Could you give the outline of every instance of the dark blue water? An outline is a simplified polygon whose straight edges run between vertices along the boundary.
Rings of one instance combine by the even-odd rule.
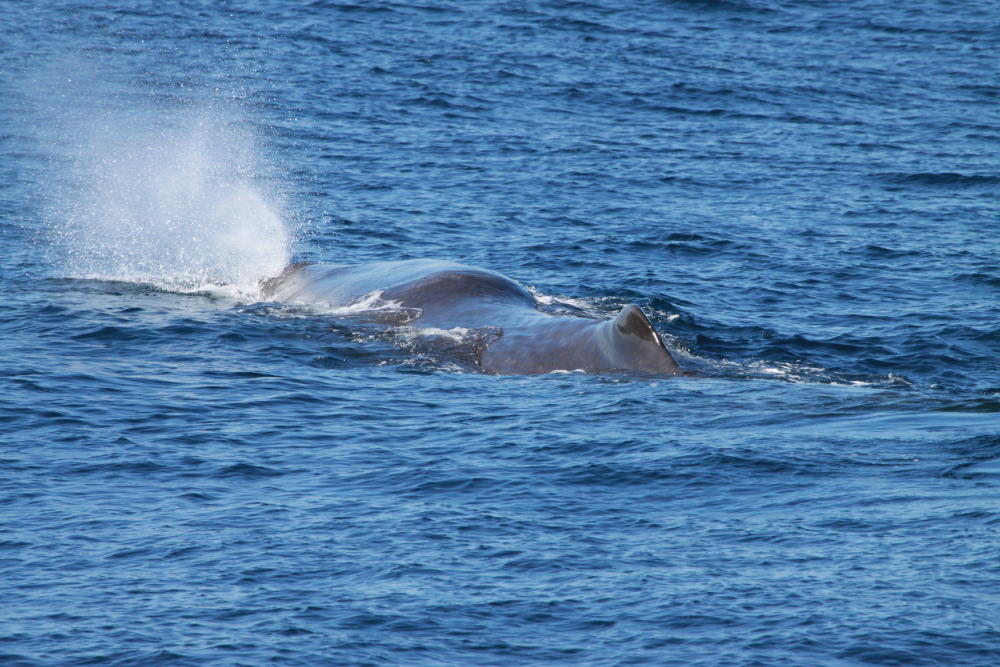
[[[0,659],[3,664],[224,665],[524,665],[1000,665],[1000,6],[997,2],[560,1],[530,2],[191,2],[0,3]],[[451,259],[505,273],[542,295],[609,316],[630,301],[643,306],[691,376],[665,379],[572,373],[527,377],[477,374],[452,351],[339,315],[259,302],[255,283],[293,260],[352,262],[416,257]]]

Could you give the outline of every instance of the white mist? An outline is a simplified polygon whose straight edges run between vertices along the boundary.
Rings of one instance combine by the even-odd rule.
[[[254,135],[216,104],[199,110],[160,111],[141,107],[142,96],[134,96],[138,106],[116,110],[105,106],[89,120],[85,109],[76,109],[71,123],[59,133],[67,145],[53,146],[54,169],[68,169],[61,179],[53,179],[49,216],[64,276],[138,282],[178,291],[211,291],[243,298],[256,298],[259,279],[278,274],[289,261],[291,238],[276,196],[261,183],[260,149]]]

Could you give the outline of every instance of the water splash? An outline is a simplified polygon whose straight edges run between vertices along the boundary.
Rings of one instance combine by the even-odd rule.
[[[259,279],[278,274],[289,261],[291,238],[277,195],[259,178],[264,169],[257,139],[237,111],[219,102],[166,106],[153,104],[149,95],[108,96],[81,100],[78,89],[72,94],[76,117],[59,119],[65,141],[56,148],[60,158],[52,162],[63,178],[53,180],[48,214],[60,271],[64,276],[146,283],[174,291],[209,291],[247,299],[257,298]]]

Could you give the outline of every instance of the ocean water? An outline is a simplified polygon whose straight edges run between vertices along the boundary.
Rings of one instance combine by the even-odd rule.
[[[0,3],[0,663],[7,665],[1000,665],[1000,3],[714,0],[182,2],[96,2]],[[643,306],[689,375],[671,378],[575,373],[501,377],[476,372],[457,353],[400,330],[368,326],[345,314],[261,302],[257,282],[292,261],[360,262],[418,257],[454,260],[503,272],[547,299],[609,317],[630,301]]]

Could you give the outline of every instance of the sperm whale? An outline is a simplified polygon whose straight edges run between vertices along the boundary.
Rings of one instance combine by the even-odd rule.
[[[680,372],[678,365],[641,309],[634,304],[626,305],[613,319],[596,319],[582,314],[552,314],[521,284],[501,274],[480,268],[441,260],[403,260],[350,265],[301,263],[289,265],[281,275],[261,282],[262,298],[275,302],[333,307],[352,306],[375,294],[383,303],[391,303],[409,327],[431,329],[449,329],[458,327],[483,332],[481,349],[476,352],[475,365],[488,374],[538,374],[561,370],[604,371],[627,371],[669,376]]]

